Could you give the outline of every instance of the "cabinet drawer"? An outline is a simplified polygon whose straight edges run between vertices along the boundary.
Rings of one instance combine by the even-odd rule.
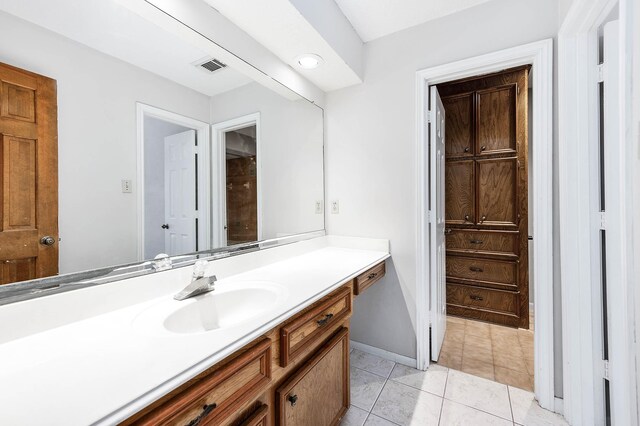
[[[354,292],[355,295],[359,295],[366,289],[381,279],[385,275],[386,271],[385,266],[385,262],[383,261],[368,270],[360,275],[355,279]]]
[[[455,279],[472,280],[477,282],[494,283],[511,286],[515,288],[517,281],[517,262],[513,261],[505,261],[482,258],[455,256],[447,256],[446,263],[446,271],[447,279]]]
[[[317,306],[295,318],[280,328],[280,360],[282,368],[287,366],[289,362],[295,359],[307,346],[321,337],[327,328],[351,314],[352,308],[351,287],[345,287],[332,295],[323,302],[320,302]]]
[[[467,230],[451,229],[446,236],[446,247],[447,251],[458,251],[474,253],[490,253],[517,256],[519,252],[519,233],[511,231],[489,231]]]
[[[281,386],[276,390],[277,418],[276,423],[280,426],[330,426],[337,425],[349,406],[350,400],[349,365],[349,333],[347,328],[341,328],[322,348]]]
[[[486,310],[506,313],[519,314],[519,293],[508,291],[483,288],[459,284],[447,283],[447,304],[465,307],[472,307]]]
[[[267,405],[263,405],[246,420],[239,425],[241,426],[269,426],[269,409]]]
[[[243,404],[264,390],[271,379],[271,340],[266,338],[224,366],[201,378],[188,383],[184,390],[155,406],[141,418],[124,424],[147,425],[197,425],[201,426],[219,424],[233,414]]]

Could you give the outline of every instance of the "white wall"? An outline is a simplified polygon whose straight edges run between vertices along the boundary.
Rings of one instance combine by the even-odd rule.
[[[58,35],[4,13],[0,13],[0,27],[5,36],[0,38],[0,61],[56,79],[58,88],[59,170],[60,273],[64,273],[135,261],[137,257],[136,193],[139,189],[135,182],[136,172],[136,102],[141,102],[204,121],[209,119],[209,97],[196,92],[103,54]],[[121,178],[134,180],[133,193],[121,193]]]
[[[251,83],[240,88],[215,96],[211,98],[211,123],[217,123],[258,112],[260,113],[260,132],[258,140],[258,161],[261,171],[259,184],[262,192],[262,239],[286,235],[324,229],[324,215],[315,213],[315,201],[324,199],[323,174],[323,130],[322,109],[303,100],[289,101],[257,83]]]
[[[351,330],[353,340],[413,358],[416,354],[415,333],[417,185],[416,158],[416,104],[415,71],[425,68],[487,53],[555,36],[558,28],[558,4],[556,0],[527,1],[523,0],[496,0],[491,2],[375,40],[365,45],[365,80],[363,84],[327,94],[326,116],[326,166],[327,200],[340,200],[340,215],[328,214],[327,230],[331,234],[387,238],[391,240],[392,258],[387,276],[380,284],[357,299]]]
[[[165,243],[165,230],[161,228],[165,221],[165,157],[164,153],[165,149],[164,141],[165,137],[184,132],[190,129],[152,117],[144,117],[144,180],[145,184],[144,193],[145,214],[144,247],[144,259],[153,259],[157,254],[166,252]]]

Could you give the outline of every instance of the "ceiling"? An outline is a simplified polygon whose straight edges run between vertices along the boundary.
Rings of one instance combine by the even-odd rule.
[[[209,57],[206,53],[180,38],[166,31],[112,0],[20,0],[0,0],[0,9],[104,53],[161,76],[209,96],[224,92],[254,81],[241,73],[228,67],[212,73],[200,69],[192,64]]]
[[[484,3],[491,0],[352,0],[335,0],[344,14],[349,20],[362,40],[367,42],[420,24],[438,18]]]

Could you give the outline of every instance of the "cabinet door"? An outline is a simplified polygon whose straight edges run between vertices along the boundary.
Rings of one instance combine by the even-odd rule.
[[[445,216],[447,225],[454,224],[471,224],[475,223],[474,177],[474,160],[469,160],[455,161],[451,160],[446,162],[445,173]]]
[[[517,86],[515,83],[483,90],[477,92],[477,143],[476,152],[480,155],[500,154],[504,153],[515,154],[517,142],[516,133],[516,112]]]
[[[445,132],[446,138],[445,157],[472,157],[474,153],[473,127],[474,123],[473,116],[473,109],[474,95],[472,92],[441,99],[446,110]]]
[[[517,190],[518,162],[516,158],[501,158],[488,160],[478,160],[478,221],[479,225],[502,226],[516,228],[518,223]]]
[[[343,328],[324,345],[315,356],[308,361],[289,379],[276,391],[277,411],[277,424],[284,426],[322,426],[337,425],[349,406],[350,400],[349,373],[349,336],[348,329]]]

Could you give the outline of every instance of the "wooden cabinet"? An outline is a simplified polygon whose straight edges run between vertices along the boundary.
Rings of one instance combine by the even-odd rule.
[[[343,328],[332,338],[308,361],[281,386],[276,390],[277,414],[277,424],[283,426],[326,426],[337,425],[349,406],[350,400],[349,371],[349,336],[348,329]]]
[[[363,293],[366,289],[370,287],[381,279],[385,276],[386,270],[385,262],[383,261],[363,273],[357,277],[356,277],[354,285],[354,295],[359,295]]]
[[[529,327],[528,301],[528,281],[527,130],[527,109],[528,67],[520,67],[499,73],[437,85],[446,113],[445,217],[447,229],[447,283],[452,286],[447,292],[447,307],[450,314],[491,321],[510,326]],[[505,308],[506,315],[494,315],[498,303]],[[510,294],[492,293],[491,289],[513,292]],[[475,285],[482,296],[471,291]]]

